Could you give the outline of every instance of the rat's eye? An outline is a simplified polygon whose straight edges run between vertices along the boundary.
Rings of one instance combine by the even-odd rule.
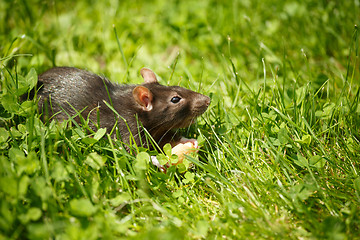
[[[172,97],[171,102],[173,103],[177,103],[182,99],[180,97],[176,96],[174,97]]]

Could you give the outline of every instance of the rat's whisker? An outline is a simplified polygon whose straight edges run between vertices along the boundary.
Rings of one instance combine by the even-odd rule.
[[[159,141],[160,143],[166,135],[172,130],[170,129],[166,131],[161,137]],[[173,139],[176,134],[179,130],[177,128],[176,130],[172,137],[170,138]]]

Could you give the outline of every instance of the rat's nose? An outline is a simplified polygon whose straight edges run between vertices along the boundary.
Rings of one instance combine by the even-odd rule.
[[[201,94],[198,94],[196,98],[193,101],[193,111],[199,115],[200,115],[205,112],[209,105],[211,100],[209,97]]]
[[[204,101],[207,106],[209,106],[211,101],[210,97],[206,96],[204,97],[206,97]]]
[[[199,93],[198,104],[200,105],[208,107],[211,101],[210,97],[200,94]]]

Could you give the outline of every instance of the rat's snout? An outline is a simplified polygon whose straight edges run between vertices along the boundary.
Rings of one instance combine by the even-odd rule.
[[[199,105],[201,105],[205,107],[206,105],[206,109],[210,104],[211,100],[210,97],[200,94],[199,101]]]
[[[197,96],[193,101],[193,112],[198,116],[205,112],[208,107],[209,106],[211,101],[210,97],[201,94],[197,94]]]
[[[211,101],[210,97],[204,95],[205,99],[204,101],[207,106],[209,106]]]

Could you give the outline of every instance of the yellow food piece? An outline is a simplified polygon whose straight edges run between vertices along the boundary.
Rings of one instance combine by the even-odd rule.
[[[185,155],[192,153],[197,151],[197,150],[192,142],[187,142],[183,144],[181,143],[177,144],[176,146],[172,148],[172,154],[173,154],[177,155],[179,160],[175,165],[182,163],[184,158],[185,158]]]

